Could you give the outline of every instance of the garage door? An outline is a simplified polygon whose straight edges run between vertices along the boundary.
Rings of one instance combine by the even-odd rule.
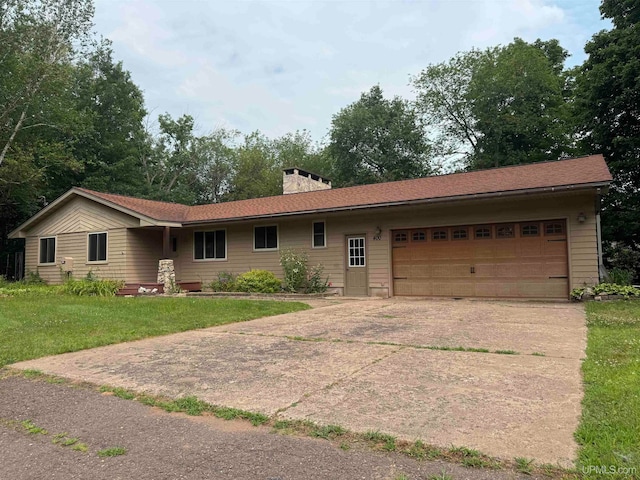
[[[568,298],[568,272],[566,224],[564,220],[549,220],[546,221],[425,228],[392,231],[394,295],[428,296]]]

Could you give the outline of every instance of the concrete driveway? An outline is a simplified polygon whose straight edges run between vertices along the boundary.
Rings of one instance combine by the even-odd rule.
[[[573,436],[579,420],[582,391],[580,368],[586,341],[584,308],[571,304],[437,300],[369,299],[360,301],[346,301],[301,312],[77,352],[15,364],[15,368],[34,369],[69,378],[173,396],[194,395],[210,403],[297,419],[307,419],[323,424],[338,424],[356,431],[378,430],[409,440],[419,439],[442,447],[466,446],[500,458],[528,457],[540,462],[571,466],[577,452]],[[444,348],[487,349],[490,353],[433,349]]]

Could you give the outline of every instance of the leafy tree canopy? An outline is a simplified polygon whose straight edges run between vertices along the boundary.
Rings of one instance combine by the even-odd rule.
[[[640,3],[632,0],[604,0],[601,7],[602,15],[613,20],[614,28],[595,34],[585,47],[588,58],[582,66],[577,86],[576,101],[581,117],[586,146],[590,151],[603,153],[614,178],[612,188],[603,205],[603,235],[606,240],[621,242],[636,246],[640,245],[640,123]]]
[[[333,117],[327,153],[332,157],[333,167],[332,180],[340,186],[364,184],[420,177],[429,174],[431,170],[429,165],[430,149],[417,116],[408,102],[398,97],[391,99],[385,99],[380,86],[373,86],[370,91],[362,94],[359,100],[346,107]]]

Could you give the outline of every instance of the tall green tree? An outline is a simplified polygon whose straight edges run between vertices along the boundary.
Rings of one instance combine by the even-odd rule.
[[[242,144],[237,148],[230,179],[229,189],[224,196],[225,201],[239,200],[277,195],[282,194],[282,161],[279,157],[273,141],[256,131],[245,136]]]
[[[76,173],[84,167],[73,155],[73,148],[79,131],[83,130],[84,120],[75,103],[73,80],[75,64],[90,47],[92,41],[91,24],[93,5],[92,0],[2,0],[0,4],[0,252],[20,248],[19,242],[7,243],[7,233],[58,194],[62,185],[70,186]]]
[[[143,124],[146,114],[142,92],[132,80],[130,73],[123,68],[122,62],[114,62],[112,51],[108,42],[104,42],[82,62],[77,65],[74,71],[76,107],[83,117],[83,129],[78,134],[73,151],[75,158],[84,164],[84,170],[75,176],[75,184],[96,190],[124,194],[137,195],[143,192],[143,177],[138,159],[141,142],[146,138]]]
[[[640,248],[640,46],[640,3],[636,0],[603,0],[600,9],[603,17],[612,19],[613,29],[596,33],[584,48],[589,58],[583,63],[577,86],[577,101],[584,129],[585,141],[590,151],[603,153],[614,178],[610,193],[605,199],[603,207],[603,235],[606,240],[625,243],[636,248]]]
[[[327,151],[333,159],[333,179],[338,186],[357,185],[425,176],[432,171],[429,164],[430,147],[423,133],[418,117],[408,102],[398,97],[389,100],[384,98],[382,90],[379,86],[373,86],[370,91],[362,94],[359,100],[346,107],[333,117]]]
[[[538,40],[538,46],[527,43],[520,39],[515,39],[513,43],[483,58],[472,76],[468,91],[468,98],[477,129],[481,134],[473,154],[469,159],[469,167],[475,169],[536,162],[558,158],[573,151],[573,129],[570,106],[564,96],[565,79],[562,68],[567,52],[559,48],[558,43],[553,43],[554,50],[546,49],[547,44]],[[546,54],[554,55],[551,60]]]
[[[575,129],[571,106],[571,74],[563,68],[567,53],[556,40],[544,41],[538,40],[532,44],[516,38],[511,44],[482,51],[475,50],[460,53],[447,62],[429,66],[412,80],[417,96],[416,105],[423,118],[431,136],[435,137],[435,152],[441,159],[462,161],[463,165],[471,169],[532,162],[551,159],[576,152]]]
[[[67,84],[70,71],[69,66],[91,39],[91,31],[94,8],[91,0],[4,0],[0,5],[0,167],[23,130],[39,128],[60,128],[51,118],[51,111],[57,108],[59,98],[64,95],[63,87]]]

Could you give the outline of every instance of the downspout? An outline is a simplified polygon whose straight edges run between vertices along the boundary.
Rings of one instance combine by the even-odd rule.
[[[601,190],[597,188],[597,193],[595,202],[596,218],[597,247],[598,265],[599,282],[603,281],[606,275],[606,270],[604,266],[603,259],[602,245],[601,230],[601,218],[600,214],[601,210]]]

